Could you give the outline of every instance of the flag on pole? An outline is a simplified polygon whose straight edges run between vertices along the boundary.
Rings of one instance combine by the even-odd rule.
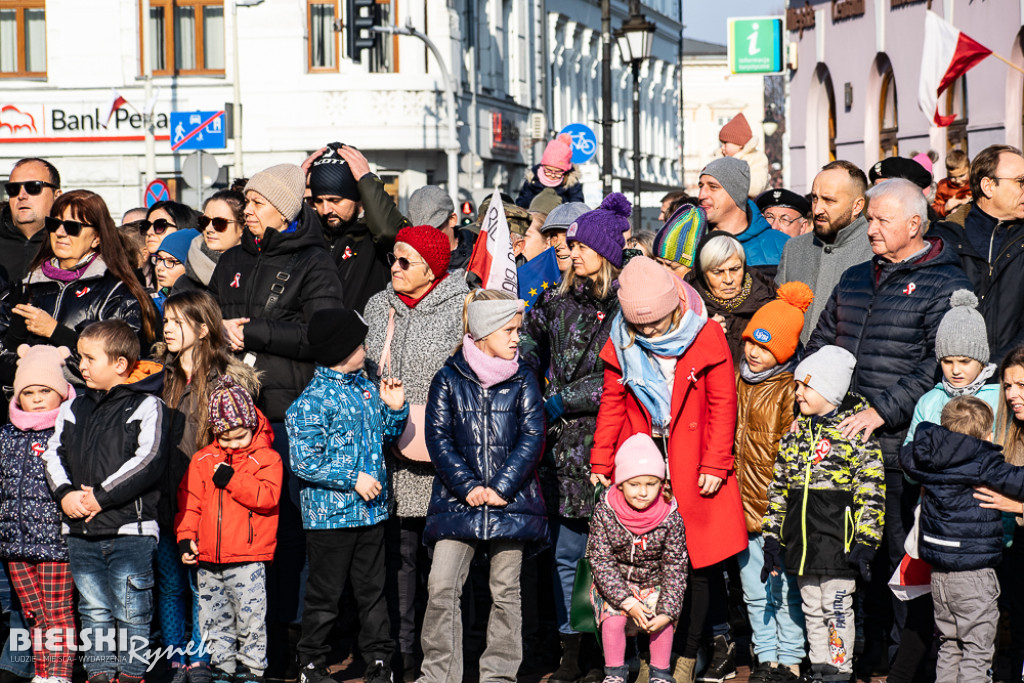
[[[983,46],[960,31],[930,10],[926,14],[925,31],[919,90],[919,105],[922,110],[936,125],[941,127],[948,126],[955,120],[955,116],[943,116],[938,111],[939,96],[961,76],[991,54],[991,50]]]
[[[518,296],[518,280],[515,259],[512,248],[510,232],[501,197],[499,192],[496,188],[492,196],[470,259],[467,270],[480,278],[483,288],[502,290]]]
[[[554,247],[549,247],[519,268],[517,274],[519,285],[519,298],[523,300],[527,308],[533,305],[542,293],[552,288],[557,288],[562,280]]]
[[[112,89],[112,97],[106,121],[103,125],[104,128],[107,128],[116,111],[126,105],[127,101],[116,89]]]
[[[146,101],[142,114],[145,116],[151,116],[155,109],[159,97],[161,93],[161,88],[157,87],[150,99]]]

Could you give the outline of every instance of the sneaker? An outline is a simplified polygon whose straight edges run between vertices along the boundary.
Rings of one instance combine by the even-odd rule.
[[[222,670],[217,667],[211,667],[211,675],[212,683],[234,683],[234,675]]]
[[[724,635],[714,636],[713,642],[714,646],[712,658],[706,670],[695,679],[700,683],[722,683],[727,680],[735,678],[737,674],[735,664],[735,644]]]
[[[88,683],[110,683],[110,677],[105,673],[98,673],[88,678]]]
[[[798,674],[793,672],[788,666],[781,665],[775,669],[774,668],[772,683],[797,683],[802,680]]]
[[[319,665],[311,662],[301,669],[297,683],[336,683],[329,673],[327,669],[324,665]]]
[[[392,670],[381,660],[375,660],[373,663],[368,665],[364,673],[364,679],[365,683],[394,683]]]
[[[602,683],[625,683],[629,672],[628,667],[624,666],[620,667],[605,667]]]
[[[421,662],[421,658],[413,653],[402,653],[401,656],[403,668],[403,683],[413,683],[419,678]]]
[[[264,675],[261,673],[258,674],[249,669],[241,666],[236,672],[234,678],[234,683],[264,683]]]
[[[768,662],[761,662],[753,669],[748,679],[750,683],[774,683],[776,674],[778,668],[774,667]]]
[[[144,683],[144,676],[134,676],[120,673],[118,677],[118,683]]]
[[[211,668],[209,664],[205,662],[198,662],[189,666],[187,670],[187,675],[189,683],[212,683],[213,678]]]
[[[171,677],[169,683],[188,683],[188,669],[183,665],[179,664],[171,667]]]

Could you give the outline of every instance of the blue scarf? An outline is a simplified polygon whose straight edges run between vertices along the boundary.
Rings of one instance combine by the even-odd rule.
[[[654,426],[667,428],[671,418],[671,403],[672,387],[668,383],[653,355],[671,358],[677,358],[685,353],[707,321],[707,311],[701,306],[699,312],[689,308],[683,315],[678,327],[657,338],[651,339],[637,335],[631,346],[627,324],[620,311],[614,318],[611,333],[617,359],[623,374],[621,383],[631,389],[651,415]]]

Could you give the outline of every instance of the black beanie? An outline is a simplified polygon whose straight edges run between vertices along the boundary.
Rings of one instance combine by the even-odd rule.
[[[311,353],[316,364],[329,367],[342,363],[365,339],[368,331],[368,326],[360,314],[351,309],[334,308],[317,310],[309,319],[307,335]]]
[[[343,145],[337,142],[329,143],[327,151],[312,164],[309,176],[309,186],[313,197],[325,195],[334,195],[357,202],[361,200],[357,181],[354,177],[348,164],[336,151]]]

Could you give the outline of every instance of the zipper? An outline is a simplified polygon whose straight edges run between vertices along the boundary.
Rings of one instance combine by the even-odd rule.
[[[484,434],[484,447],[485,469],[488,486],[492,475],[489,442],[489,422],[490,408],[488,399],[489,391],[481,386],[483,392],[482,401],[484,420],[483,430]],[[489,540],[489,506],[485,502],[484,507],[484,540]]]
[[[849,554],[851,550],[855,529],[852,510],[850,506],[846,506],[844,516],[844,550],[846,554]]]
[[[248,542],[250,546],[253,542],[254,538],[254,532],[252,518],[253,520],[253,513],[250,509],[248,512],[248,529],[249,533],[248,538]]]
[[[801,515],[801,558],[798,576],[803,576],[805,566],[807,551],[807,511],[809,487],[812,460],[810,455],[813,451],[814,444],[818,442],[820,437],[822,427],[819,426],[811,442],[806,461],[803,487],[803,491]]]
[[[220,563],[221,553],[222,520],[223,500],[223,489],[218,489],[218,500],[217,523],[217,529],[216,552],[217,563]]]

